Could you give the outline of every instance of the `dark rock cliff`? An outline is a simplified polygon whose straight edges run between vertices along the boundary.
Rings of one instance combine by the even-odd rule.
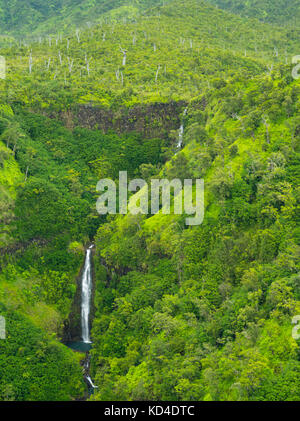
[[[167,139],[170,131],[179,128],[181,122],[180,117],[187,103],[183,101],[174,101],[167,103],[142,104],[130,108],[122,108],[118,110],[114,110],[101,108],[91,105],[78,105],[76,109],[61,113],[60,117],[63,121],[66,127],[71,129],[76,126],[80,126],[90,129],[97,129],[106,133],[111,130],[119,134],[134,132],[140,133],[145,138],[163,138]]]

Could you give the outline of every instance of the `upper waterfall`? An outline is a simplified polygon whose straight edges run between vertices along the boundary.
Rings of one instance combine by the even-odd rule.
[[[178,139],[177,148],[180,149],[181,149],[183,144],[184,128],[184,122],[183,120],[179,129]],[[183,117],[185,117],[187,113],[188,109],[189,108],[185,108],[183,115]]]

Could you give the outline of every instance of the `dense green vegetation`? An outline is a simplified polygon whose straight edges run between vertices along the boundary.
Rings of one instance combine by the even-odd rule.
[[[115,108],[148,102],[164,102],[181,99],[189,100],[205,89],[214,77],[229,77],[236,73],[243,72],[248,75],[258,75],[279,63],[289,64],[297,49],[299,32],[263,24],[255,20],[247,21],[238,17],[216,9],[204,2],[193,0],[186,2],[176,0],[153,10],[153,14],[147,15],[134,22],[107,22],[103,21],[87,30],[83,30],[76,34],[75,30],[67,37],[57,35],[51,38],[42,38],[29,45],[25,44],[18,44],[3,50],[7,63],[7,79],[3,83],[3,101],[15,102],[56,112],[60,110],[66,111],[80,103],[86,103]],[[123,55],[120,48],[127,51],[126,66],[123,65]]]
[[[291,318],[299,312],[299,106],[300,85],[292,82],[288,73],[274,77],[261,77],[249,83],[236,79],[224,82],[218,91],[213,90],[206,95],[207,107],[205,111],[194,110],[192,104],[188,116],[185,149],[171,160],[164,171],[165,176],[204,178],[206,182],[206,213],[203,225],[187,229],[182,216],[157,215],[146,219],[136,216],[118,217],[99,228],[97,236],[98,268],[96,303],[98,311],[93,327],[94,346],[93,359],[95,381],[101,386],[93,399],[216,400],[300,400],[298,385],[300,379],[299,346],[291,335]],[[261,115],[268,116],[270,127],[267,134]],[[99,264],[104,258],[108,273]],[[239,118],[231,117],[235,111]]]
[[[56,120],[19,110],[14,114],[7,108],[6,115],[1,121],[1,137],[6,146],[2,146],[3,150],[3,167],[1,176],[7,180],[2,184],[3,196],[1,211],[1,263],[0,286],[0,300],[11,312],[18,310],[37,326],[50,335],[58,338],[62,336],[64,323],[70,312],[76,289],[76,280],[84,255],[83,245],[93,237],[100,222],[95,208],[96,194],[95,187],[99,178],[106,177],[117,178],[120,165],[128,170],[129,177],[133,177],[141,165],[152,165],[160,163],[163,141],[156,139],[143,141],[140,135],[134,134],[121,137],[114,134],[104,135],[101,132],[78,128],[72,132]],[[66,399],[70,387],[58,378],[58,385],[48,397],[50,399]],[[25,389],[13,395],[18,399],[34,399]],[[74,370],[70,374],[74,373],[76,382],[80,381],[80,370]],[[41,390],[41,395],[37,395],[35,399],[46,399]],[[7,381],[4,376],[2,387],[6,387]],[[28,351],[36,352],[29,343]],[[75,356],[72,363],[79,366]],[[73,398],[78,390],[73,388]],[[32,389],[39,386],[33,382]],[[85,145],[82,149],[83,138]],[[68,364],[62,360],[61,364]]]
[[[291,58],[298,54],[299,31],[288,19],[300,12],[296,1],[283,9],[281,1],[236,2],[210,1],[234,14],[202,1],[86,1],[65,0],[44,2],[0,2],[0,26],[4,34],[17,35],[0,48],[7,61],[7,77],[0,82],[0,312],[7,320],[7,340],[0,340],[0,400],[69,400],[83,398],[84,390],[78,355],[59,343],[73,303],[86,244],[95,240],[95,316],[93,322],[92,378],[98,387],[92,400],[299,400],[300,363],[299,344],[292,336],[291,318],[300,313],[299,242],[299,202],[300,84],[291,77]],[[173,215],[100,217],[96,211],[97,181],[102,178],[117,180],[121,170],[127,170],[130,178],[205,178],[205,217],[202,226],[186,227],[183,216]],[[183,150],[176,149],[180,119],[185,125]]]
[[[137,1],[131,0],[52,0],[45,1],[41,0],[16,0],[12,1],[0,0],[0,26],[2,30],[8,33],[13,33],[17,38],[23,34],[27,35],[35,32],[36,34],[53,33],[57,31],[59,25],[61,33],[77,26],[82,26],[82,22],[93,22],[95,18],[103,16],[115,19],[123,17],[137,17],[143,10],[160,3],[160,0],[141,0]]]
[[[74,0],[48,0],[47,2],[40,0],[18,0],[10,1],[0,0],[0,26],[2,34],[13,34],[18,38],[22,35],[56,33],[58,28],[60,33],[68,31],[77,27],[81,27],[83,22],[90,25],[101,18],[111,19],[115,20],[122,19],[135,19],[146,12],[150,9],[170,2],[169,1],[155,0]],[[299,8],[300,4],[298,0],[291,1],[281,0],[274,1],[270,0],[252,0],[248,1],[236,0],[207,0],[207,2],[236,14],[282,25],[292,26],[296,26],[300,16]],[[198,4],[203,1],[198,0]]]
[[[0,368],[1,372],[0,395],[0,399],[5,401],[22,400],[29,401],[44,400],[49,401],[58,400],[65,401],[83,396],[82,395],[84,389],[83,382],[80,378],[81,370],[78,362],[70,350],[52,339],[47,337],[44,332],[37,328],[29,321],[15,311],[7,311],[1,304],[1,315],[6,318],[6,328],[9,333],[7,339],[0,341]]]
[[[272,22],[280,25],[295,26],[298,24],[300,16],[300,4],[299,0],[288,1],[284,0],[252,0],[248,1],[238,0],[207,0],[211,3],[234,13],[249,17],[253,17],[268,22]]]

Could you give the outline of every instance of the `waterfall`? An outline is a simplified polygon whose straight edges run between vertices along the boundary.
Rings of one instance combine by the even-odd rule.
[[[184,128],[184,122],[183,120],[179,129],[178,139],[177,148],[180,149],[181,149],[183,144]],[[188,109],[189,108],[185,108],[183,115],[185,117],[187,113]]]
[[[177,145],[178,149],[181,149],[182,148],[183,140],[184,131],[184,127],[183,123],[182,123],[179,130],[178,141]]]
[[[92,347],[92,343],[90,337],[90,317],[93,287],[92,258],[92,249],[95,245],[91,245],[86,251],[85,261],[81,279],[81,335],[82,341],[74,341],[66,342],[66,345],[73,350],[78,352],[85,353],[85,358],[80,363],[83,368],[83,376],[86,384],[87,384],[89,396],[93,393],[97,386],[95,386],[90,376],[90,368],[91,356],[89,352]]]
[[[84,343],[91,343],[90,337],[89,320],[91,303],[92,287],[93,287],[92,280],[91,252],[93,245],[86,251],[86,256],[84,270],[82,276],[82,290],[81,313],[81,319],[82,335],[82,339]]]
[[[95,386],[91,378],[89,377],[91,376],[86,376],[86,379],[90,385],[91,388],[94,389],[98,388],[98,386]]]

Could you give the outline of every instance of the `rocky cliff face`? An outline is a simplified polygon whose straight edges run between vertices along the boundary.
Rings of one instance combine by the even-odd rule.
[[[140,133],[145,138],[163,138],[167,139],[171,130],[177,129],[180,125],[180,116],[184,108],[187,104],[183,101],[173,102],[166,103],[159,103],[139,105],[131,108],[122,108],[116,111],[109,109],[100,108],[92,105],[79,105],[76,110],[65,112],[61,114],[61,118],[66,126],[71,129],[75,126],[79,126],[91,129],[97,129],[106,133],[111,130],[119,134],[134,132]]]
[[[78,105],[75,109],[66,111],[60,113],[60,118],[68,129],[72,129],[77,126],[95,130],[100,130],[105,133],[113,131],[119,134],[134,132],[141,134],[145,139],[156,138],[168,139],[171,131],[178,129],[181,123],[181,117],[184,109],[188,104],[184,101],[173,101],[166,103],[140,104],[130,108],[121,108],[117,110],[102,108],[90,104]],[[204,97],[200,100],[196,101],[189,105],[190,108],[204,110],[206,106],[206,101]],[[57,116],[51,116],[57,118]]]

